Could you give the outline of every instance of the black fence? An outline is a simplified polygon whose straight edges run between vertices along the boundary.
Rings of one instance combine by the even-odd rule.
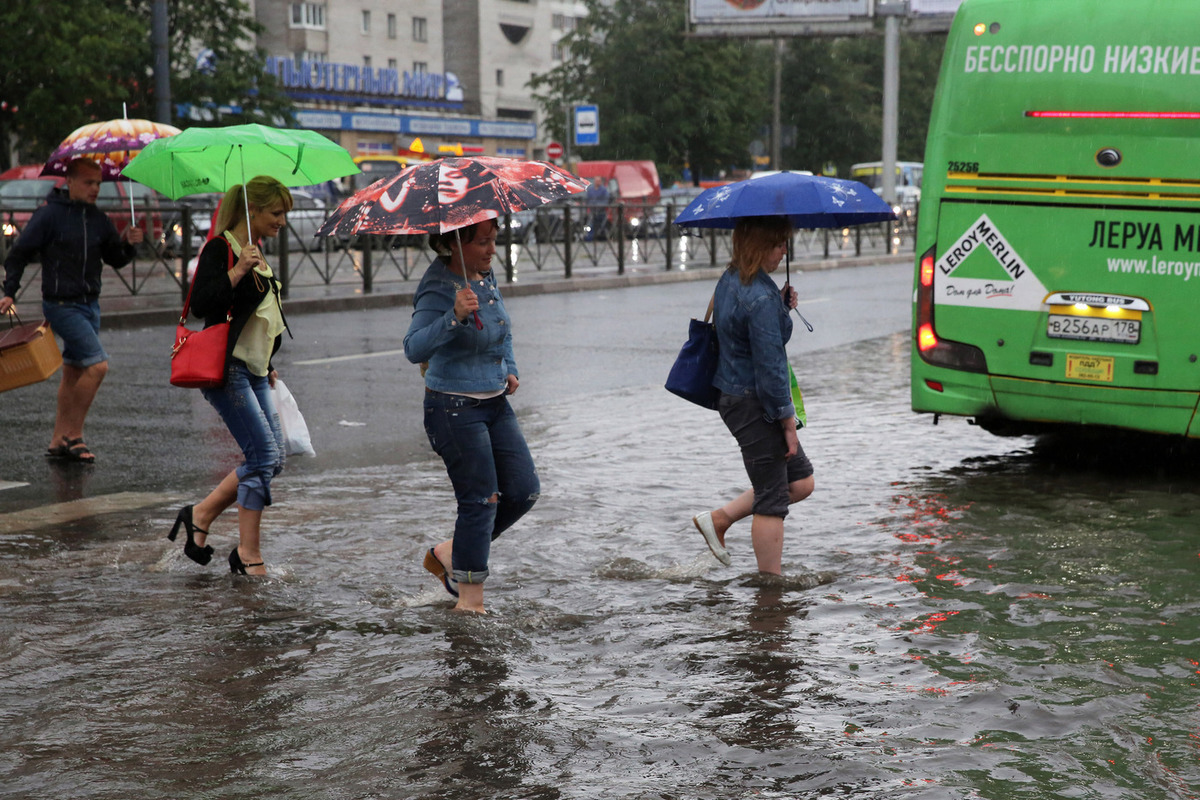
[[[694,269],[725,264],[731,255],[729,230],[681,228],[672,223],[679,210],[674,203],[650,205],[609,204],[593,206],[571,200],[501,217],[497,261],[509,283],[526,278],[622,275],[629,271]],[[309,292],[338,284],[353,284],[353,290],[368,294],[419,279],[432,256],[425,236],[356,236],[345,239],[314,235],[331,209],[318,202],[294,208],[278,239],[263,244],[286,293]],[[132,217],[148,234],[133,263],[115,273],[116,282],[106,276],[106,294],[123,291],[129,295],[184,297],[197,255],[207,237],[214,209],[211,203],[179,202],[135,209]],[[837,229],[797,231],[792,242],[792,260],[798,261],[913,251],[915,220],[905,217],[896,222]],[[0,258],[6,256],[38,201],[0,203]],[[105,208],[120,230],[131,221],[129,208]],[[26,269],[21,294],[38,285],[36,262]]]

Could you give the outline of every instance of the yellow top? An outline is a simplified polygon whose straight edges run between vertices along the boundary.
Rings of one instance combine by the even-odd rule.
[[[232,353],[234,357],[243,361],[252,374],[262,377],[268,376],[275,338],[285,331],[281,308],[274,292],[270,290],[270,282],[273,272],[264,259],[244,279],[254,279],[261,290],[265,283],[268,290],[262,301],[248,320],[240,333]],[[239,259],[242,247],[227,231],[224,236],[233,250],[235,257]]]

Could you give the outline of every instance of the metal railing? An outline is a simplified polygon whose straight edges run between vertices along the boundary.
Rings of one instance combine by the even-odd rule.
[[[672,224],[678,210],[674,204],[642,205],[610,204],[594,206],[572,203],[551,205],[500,218],[497,259],[508,283],[534,276],[538,279],[625,274],[630,271],[695,269],[723,265],[731,258],[729,230],[684,229]],[[327,213],[326,209],[294,209],[277,242],[270,243],[268,255],[277,272],[285,295],[339,285],[369,294],[418,279],[431,259],[425,236],[356,236],[346,239],[312,236]],[[117,290],[131,296],[185,297],[191,270],[205,236],[196,233],[205,229],[213,208],[186,204],[165,204],[136,210],[136,218],[149,235],[131,265],[115,272],[115,283],[106,275],[106,296]],[[796,231],[792,241],[792,261],[912,252],[916,221],[906,218],[899,221],[844,229]],[[0,239],[0,258],[4,257],[30,215],[31,209],[0,206],[0,221],[5,233]],[[21,296],[38,283],[39,264],[31,263],[22,280]],[[118,218],[121,210],[105,209]]]

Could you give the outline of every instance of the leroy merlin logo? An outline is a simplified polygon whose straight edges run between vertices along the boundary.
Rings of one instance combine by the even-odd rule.
[[[935,264],[934,285],[935,302],[942,304],[1016,309],[1039,310],[1047,293],[1044,286],[1018,252],[987,215],[983,214],[952,244],[945,250]]]

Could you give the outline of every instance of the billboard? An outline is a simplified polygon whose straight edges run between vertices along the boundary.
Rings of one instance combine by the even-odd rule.
[[[870,16],[873,0],[690,0],[690,15],[692,23],[701,25],[774,20],[798,21]]]
[[[962,0],[909,0],[910,12],[915,15],[926,14],[938,14],[953,15],[958,9],[961,4]]]

